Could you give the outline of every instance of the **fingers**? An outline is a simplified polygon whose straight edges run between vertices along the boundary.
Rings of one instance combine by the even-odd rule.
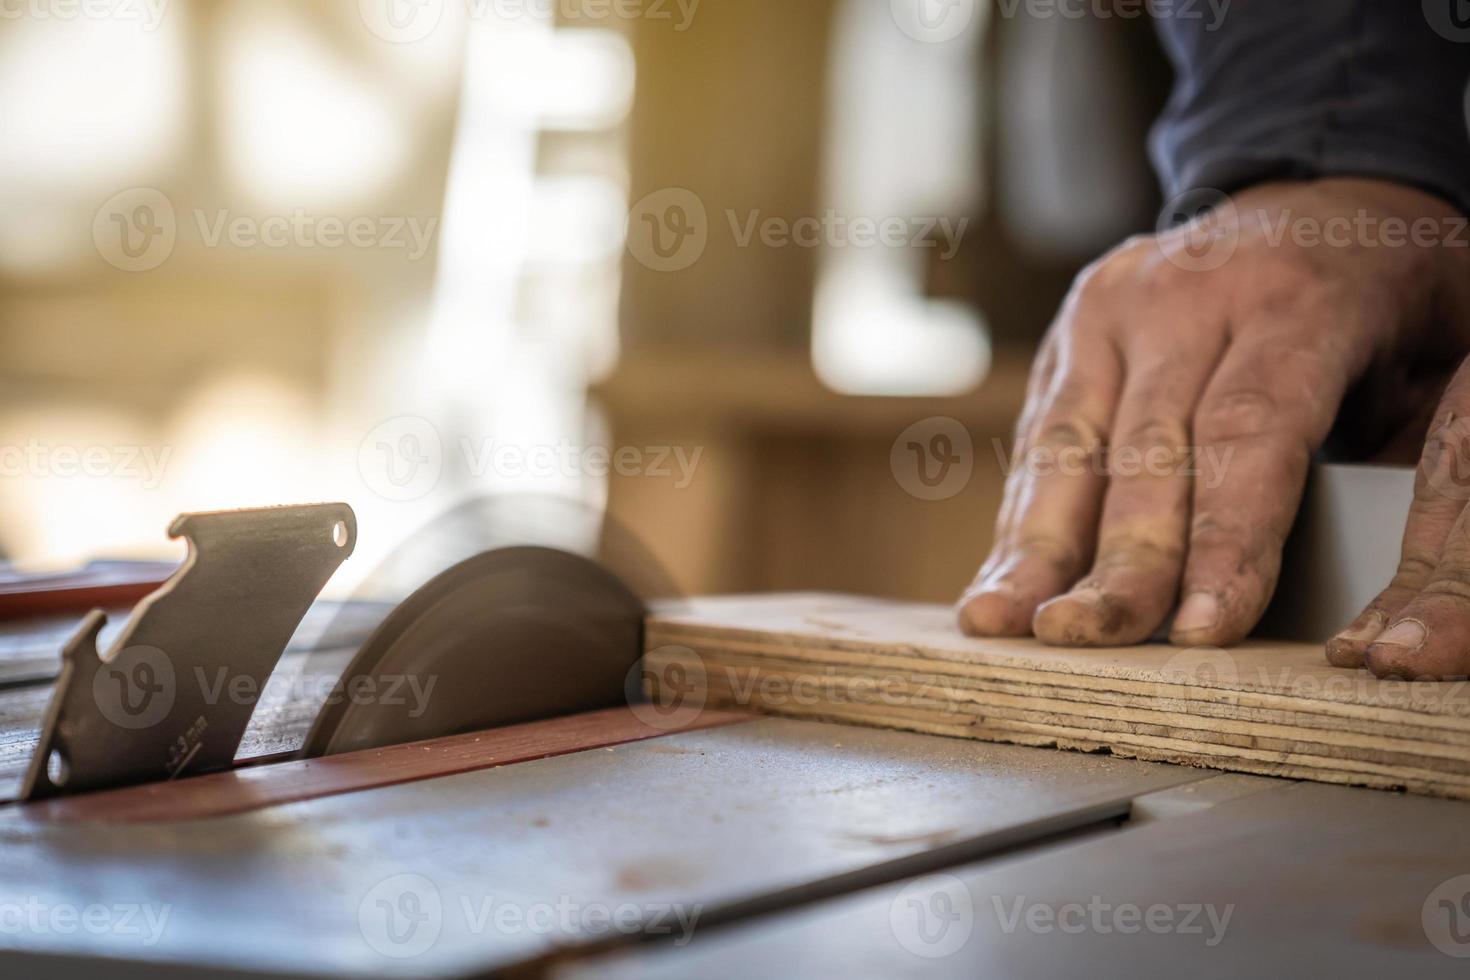
[[[1173,606],[1183,568],[1191,502],[1192,471],[1183,457],[1188,451],[1192,418],[1197,401],[1224,350],[1224,332],[1201,324],[1190,326],[1187,357],[1166,348],[1130,355],[1129,373],[1111,437],[1109,482],[1099,531],[1097,556],[1089,575],[1068,593],[1044,605],[1037,613],[1034,632],[1045,642],[1064,645],[1122,645],[1143,642],[1162,624]]]
[[[1037,404],[1028,432],[1017,446],[1014,466],[1007,480],[1006,501],[995,547],[960,603],[960,621],[965,633],[983,636],[1028,636],[1035,610],[1042,603],[1070,587],[1091,560],[1105,478],[1093,461],[1108,431],[1121,381],[1120,359],[1100,328],[1058,330],[1055,370]],[[1087,316],[1072,307],[1064,317]]]
[[[1351,371],[1325,350],[1289,348],[1278,339],[1286,334],[1269,323],[1258,323],[1243,331],[1228,351],[1199,404],[1194,420],[1201,472],[1194,482],[1194,509],[1180,605],[1169,636],[1178,645],[1231,645],[1243,639],[1258,621],[1274,591],[1279,573],[1282,548],[1299,505],[1312,453],[1328,435]]]
[[[1426,465],[1432,465],[1433,443],[1427,446],[1416,477],[1413,497],[1403,539],[1400,562],[1391,582],[1349,625],[1327,644],[1327,659],[1335,666],[1357,668],[1365,665],[1368,648],[1416,595],[1428,585],[1437,567],[1444,544],[1465,506],[1465,501],[1443,492],[1440,484],[1431,477]]]
[[[1470,673],[1470,527],[1466,511],[1462,510],[1441,553],[1439,564],[1425,587],[1393,616],[1388,626],[1366,649],[1365,664],[1376,676],[1434,680],[1463,677]]]
[[[1421,456],[1398,569],[1392,581],[1344,631],[1328,643],[1328,661],[1342,667],[1366,666],[1377,675],[1434,680],[1470,674],[1470,512],[1465,507],[1470,494],[1470,364],[1462,365],[1447,389]]]

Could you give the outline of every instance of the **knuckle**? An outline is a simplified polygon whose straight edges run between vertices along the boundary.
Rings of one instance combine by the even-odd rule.
[[[1068,415],[1044,419],[1038,434],[1037,444],[1053,450],[1075,449],[1090,450],[1101,444],[1101,437],[1097,428],[1084,418],[1074,415]]]
[[[1441,560],[1435,570],[1432,578],[1423,590],[1423,594],[1455,597],[1462,600],[1470,601],[1470,557],[1448,556]]]
[[[1140,449],[1165,448],[1176,450],[1184,448],[1188,442],[1188,434],[1185,423],[1177,418],[1151,417],[1131,427],[1123,433],[1119,444]]]
[[[1031,532],[1019,536],[1014,544],[1014,551],[1024,556],[1042,561],[1054,568],[1071,574],[1082,565],[1083,555],[1076,542],[1052,534],[1040,532]]]
[[[1421,555],[1411,554],[1404,554],[1401,558],[1392,581],[1390,588],[1395,588],[1415,590],[1433,578],[1438,567],[1438,563]]]
[[[1095,571],[1100,572],[1116,569],[1163,568],[1173,567],[1182,563],[1184,554],[1182,543],[1161,541],[1132,535],[1126,537],[1112,538],[1102,543]]]
[[[1262,389],[1240,388],[1205,400],[1196,412],[1195,429],[1203,443],[1256,441],[1280,431],[1282,419],[1279,401],[1269,392]]]
[[[1239,521],[1225,519],[1215,513],[1201,513],[1191,521],[1190,547],[1192,551],[1214,552],[1244,556],[1243,560],[1256,561],[1260,556],[1279,555],[1285,544],[1286,532],[1265,522],[1249,526]]]

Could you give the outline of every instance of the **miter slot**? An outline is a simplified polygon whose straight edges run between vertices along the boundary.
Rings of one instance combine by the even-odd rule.
[[[356,520],[349,505],[337,503],[181,515],[168,530],[171,537],[186,539],[189,554],[177,573],[136,607],[131,619],[104,655],[97,649],[97,637],[107,619],[103,611],[92,611],[64,649],[62,666],[21,795],[33,799],[164,780],[230,767],[264,685],[309,606],[355,544]]]

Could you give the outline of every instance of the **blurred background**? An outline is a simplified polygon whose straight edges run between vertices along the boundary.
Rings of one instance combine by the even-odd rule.
[[[1074,272],[1104,248],[1152,224],[1158,203],[1143,144],[1169,81],[1149,25],[1132,4],[1039,5],[1014,0],[17,0],[0,14],[0,553],[29,567],[174,554],[163,530],[180,511],[345,499],[360,515],[359,555],[343,569],[364,571],[436,514],[476,496],[532,494],[562,500],[639,535],[686,592],[824,588],[948,601],[965,583],[987,547],[1028,360]]]

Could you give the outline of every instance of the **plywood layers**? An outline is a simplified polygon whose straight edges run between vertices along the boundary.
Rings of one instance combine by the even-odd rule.
[[[976,640],[960,636],[946,607],[824,595],[775,595],[695,600],[661,610],[648,621],[645,672],[659,699],[670,707],[727,707],[1036,746],[1052,746],[1229,770],[1470,799],[1470,684],[1381,681],[1364,672],[1329,667],[1319,646],[1256,642],[1232,650],[1182,649],[1164,645],[1105,650],[1072,650],[1044,647],[1032,641]]]

